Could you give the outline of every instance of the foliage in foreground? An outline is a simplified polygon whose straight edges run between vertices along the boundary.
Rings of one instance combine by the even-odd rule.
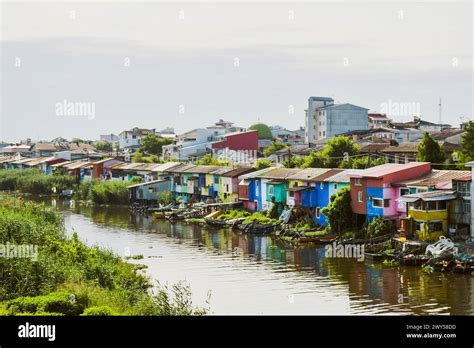
[[[70,237],[65,235],[62,217],[44,205],[2,197],[0,201],[0,243],[4,245],[8,243],[19,245],[35,245],[39,248],[37,258],[0,258],[0,314],[5,315],[180,315],[205,314],[206,310],[193,307],[190,297],[189,287],[180,283],[169,288],[161,286],[154,290],[148,278],[138,270],[144,267],[126,262],[109,250],[102,249],[97,246],[87,247],[75,233]]]
[[[24,193],[39,194],[53,194],[53,187],[56,188],[56,192],[59,193],[63,190],[67,189],[71,189],[75,187],[78,182],[74,176],[58,174],[59,175],[47,175],[37,169],[15,169],[3,170],[0,170],[0,190],[7,191],[19,191]]]

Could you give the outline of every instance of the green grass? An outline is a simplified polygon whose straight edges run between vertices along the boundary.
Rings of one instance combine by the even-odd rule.
[[[119,315],[180,315],[205,314],[206,310],[194,307],[191,302],[189,288],[184,284],[173,285],[170,289],[159,287],[151,295],[152,283],[140,270],[144,267],[126,262],[111,251],[94,246],[86,246],[75,233],[70,237],[65,235],[63,219],[59,214],[41,204],[21,201],[10,197],[0,197],[0,244],[34,245],[38,246],[38,258],[34,260],[29,258],[0,258],[0,315],[84,315],[113,313]]]
[[[279,221],[278,219],[274,219],[267,216],[265,213],[261,212],[256,212],[246,218],[243,222],[245,224],[253,222],[253,223],[264,224],[274,223]]]

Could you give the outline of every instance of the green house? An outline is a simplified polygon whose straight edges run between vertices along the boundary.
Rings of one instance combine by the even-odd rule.
[[[287,193],[286,189],[288,188],[288,183],[287,181],[277,180],[271,180],[266,183],[266,193],[267,201],[269,202],[282,203],[286,203],[287,199]]]

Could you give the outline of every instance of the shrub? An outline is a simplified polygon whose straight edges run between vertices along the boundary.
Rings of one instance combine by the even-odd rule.
[[[383,219],[379,217],[376,217],[368,224],[367,229],[367,236],[370,237],[374,237],[383,235],[387,234],[391,234],[395,232],[395,228],[393,224],[389,221]]]
[[[94,307],[90,307],[86,309],[82,315],[85,316],[110,316],[117,315],[117,313],[112,309],[108,306],[98,306]]]
[[[82,314],[87,304],[87,298],[76,298],[76,296],[67,292],[54,292],[47,295],[32,297],[21,297],[11,300],[6,303],[6,307],[11,315],[15,315],[19,313],[30,313],[34,314],[39,312],[52,313],[58,313],[69,316]]]

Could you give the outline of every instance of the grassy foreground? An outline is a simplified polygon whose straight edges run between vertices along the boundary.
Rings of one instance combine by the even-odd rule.
[[[127,263],[111,251],[85,245],[75,233],[72,237],[66,236],[62,217],[54,211],[41,204],[26,202],[6,196],[0,196],[0,246],[11,245],[34,245],[38,247],[37,258],[5,257],[5,248],[0,258],[0,315],[204,315],[208,310],[192,306],[190,288],[182,284],[173,285],[170,289],[162,287],[152,293],[150,280],[140,271],[144,266]]]

